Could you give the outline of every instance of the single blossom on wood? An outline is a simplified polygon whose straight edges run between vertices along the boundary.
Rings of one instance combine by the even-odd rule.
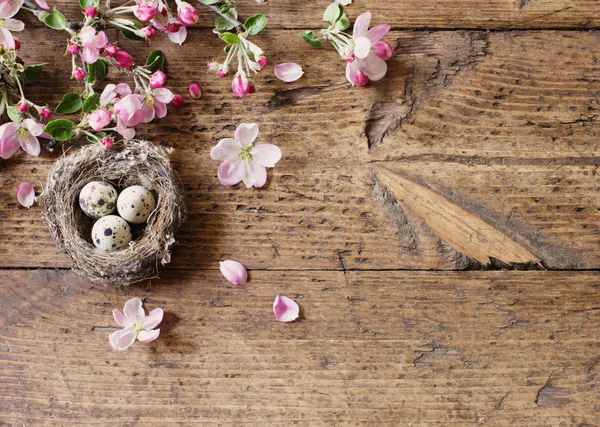
[[[114,319],[124,329],[113,332],[109,336],[109,342],[115,350],[124,351],[134,343],[136,339],[142,342],[150,342],[158,338],[161,329],[155,329],[161,322],[163,318],[163,312],[162,308],[156,308],[146,315],[142,305],[142,301],[138,298],[132,298],[125,303],[123,312],[116,309],[112,310]]]

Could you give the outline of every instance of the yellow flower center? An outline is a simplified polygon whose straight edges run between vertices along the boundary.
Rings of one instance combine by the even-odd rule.
[[[28,135],[28,130],[23,127],[20,127],[18,131],[21,138],[26,138]]]
[[[239,156],[239,157],[247,163],[252,159],[252,155],[251,152],[253,147],[252,145],[248,147],[241,150]]]

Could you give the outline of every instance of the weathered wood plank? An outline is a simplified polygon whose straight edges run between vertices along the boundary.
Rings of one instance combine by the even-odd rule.
[[[246,423],[265,425],[407,425],[411,422],[426,425],[596,425],[598,417],[599,292],[600,275],[587,273],[517,272],[422,273],[416,272],[252,272],[247,287],[230,286],[216,271],[172,272],[146,290],[143,285],[130,288],[131,294],[142,297],[149,308],[162,306],[167,314],[159,339],[150,345],[137,344],[124,354],[112,351],[106,338],[113,329],[112,306],[120,307],[128,297],[119,291],[91,285],[71,272],[42,271],[0,271],[0,397],[0,418],[5,424],[49,425],[136,424],[235,425]],[[302,307],[302,321],[289,324],[275,322],[270,305],[278,292],[295,298]]]
[[[598,28],[600,24],[600,6],[596,0],[491,0],[476,2],[465,0],[432,0],[425,2],[417,0],[407,0],[391,2],[382,2],[378,0],[363,0],[345,8],[352,21],[361,13],[368,10],[372,12],[375,20],[379,23],[387,23],[398,29],[493,29],[497,30],[518,29],[533,29],[570,28],[584,30]],[[269,18],[269,27],[275,29],[319,29],[325,26],[322,20],[323,12],[332,1],[326,0],[307,1],[303,0],[270,0],[265,4],[257,4],[252,1],[238,2],[241,16],[247,17],[257,13],[264,13]],[[57,5],[73,20],[82,15],[76,2],[56,1]],[[196,26],[202,28],[212,28],[214,16],[199,6],[200,20]]]
[[[274,53],[273,63],[291,59],[285,52],[294,51],[307,73],[299,82],[287,85],[273,78],[269,69],[259,76],[257,93],[240,101],[230,94],[228,80],[213,79],[200,65],[220,53],[221,43],[207,36],[208,48],[201,49],[197,38],[183,51],[169,44],[147,46],[122,43],[125,47],[138,46],[139,57],[160,46],[169,56],[169,86],[183,94],[192,79],[198,79],[205,89],[204,97],[158,123],[151,125],[140,135],[176,148],[174,160],[185,184],[191,216],[181,233],[174,264],[178,268],[212,268],[224,257],[238,258],[254,268],[319,269],[447,269],[464,268],[465,260],[409,212],[411,208],[385,196],[375,184],[373,170],[380,164],[432,189],[512,239],[551,268],[599,268],[597,166],[600,162],[597,119],[600,71],[596,64],[600,35],[593,33],[551,32],[482,33],[478,32],[393,33],[399,51],[385,80],[369,87],[349,89],[343,75],[343,65],[331,50],[317,56],[287,31],[274,31],[262,37]],[[39,219],[40,209],[19,210],[13,193],[20,181],[43,182],[55,155],[44,154],[39,160],[22,156],[0,164],[0,213],[3,223],[0,240],[1,266],[69,266],[68,261],[58,253]],[[220,138],[231,135],[236,124],[243,121],[261,123],[261,140],[280,144],[285,156],[272,173],[268,190],[224,189],[215,177],[217,164],[208,157],[211,146]],[[29,55],[54,64],[48,67],[56,78],[68,72],[52,58],[61,51],[53,39],[39,46],[28,45]],[[37,84],[35,97],[56,103],[69,87],[61,80]]]

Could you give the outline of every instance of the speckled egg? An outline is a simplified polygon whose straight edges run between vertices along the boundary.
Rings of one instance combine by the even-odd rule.
[[[108,215],[99,219],[94,225],[92,231],[92,237],[94,245],[98,248],[106,252],[109,252],[125,248],[128,246],[132,238],[130,227],[126,221],[120,217],[115,215]]]
[[[133,224],[140,224],[145,222],[156,207],[156,202],[153,194],[148,190],[141,186],[130,186],[123,190],[119,196],[117,202],[117,208],[120,216],[127,221]]]
[[[118,194],[116,190],[109,182],[103,181],[92,181],[84,186],[79,195],[79,204],[84,213],[91,218],[98,219],[114,212],[115,211]]]

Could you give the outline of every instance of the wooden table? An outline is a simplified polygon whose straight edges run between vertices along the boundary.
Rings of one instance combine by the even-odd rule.
[[[398,1],[358,0],[346,9],[351,19],[371,9],[374,23],[391,23],[390,39],[398,50],[385,79],[366,88],[350,88],[344,77],[344,65],[332,48],[314,52],[301,38],[302,30],[323,28],[321,17],[328,1],[274,0],[262,6],[248,0],[239,7],[245,16],[263,11],[269,18],[268,30],[256,37],[273,64],[295,60],[307,71],[300,81],[288,85],[274,78],[271,67],[258,75],[257,93],[240,100],[232,96],[229,79],[221,80],[206,72],[205,63],[221,54],[222,44],[210,31],[212,17],[206,12],[182,49],[164,40],[137,44],[120,39],[118,43],[141,59],[156,47],[166,51],[170,87],[182,94],[193,79],[204,87],[203,98],[144,128],[143,137],[175,148],[173,160],[185,186],[189,218],[179,234],[173,261],[158,280],[121,290],[94,285],[70,272],[70,259],[60,254],[40,218],[42,208],[20,209],[14,195],[18,182],[31,181],[39,191],[58,153],[43,152],[39,158],[22,155],[0,163],[0,425],[258,425],[439,425],[600,426],[600,275],[599,189],[600,37],[600,2],[593,0],[408,0]],[[262,190],[222,187],[208,152],[217,140],[231,135],[237,123],[258,121],[261,142],[276,142],[285,153]],[[28,20],[22,49],[29,63],[47,62],[45,79],[27,89],[34,100],[54,105],[77,84],[68,81],[71,66],[63,58],[64,36]],[[132,296],[140,296],[148,308],[163,307],[166,313],[159,340],[120,353],[111,350],[107,335],[116,328],[110,312]],[[301,306],[301,320],[287,325],[274,321],[271,306],[277,293],[293,297]],[[218,272],[218,260],[236,259],[248,266],[251,278],[245,287],[230,286]],[[73,18],[79,13],[73,1],[56,3]]]

